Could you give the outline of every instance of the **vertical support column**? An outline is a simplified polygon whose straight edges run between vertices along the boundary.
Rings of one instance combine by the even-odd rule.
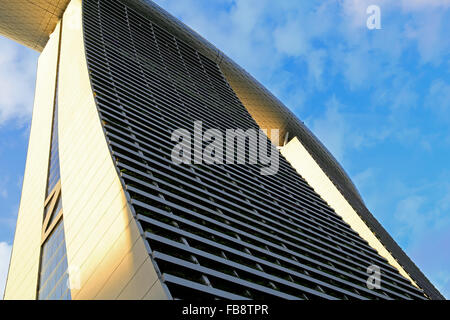
[[[59,36],[59,27],[51,36],[39,59],[32,122],[21,198],[12,254],[4,299],[35,299],[38,278],[41,241],[41,234],[47,182],[49,157],[55,89],[56,70]]]
[[[70,274],[71,280],[73,276],[78,277],[78,286],[71,289],[72,299],[144,299],[150,292],[152,298],[166,299],[166,297],[152,263],[140,230],[131,210],[110,152],[100,119],[90,82],[83,39],[82,16],[82,0],[72,0],[65,12],[61,56],[59,91],[59,144],[61,172],[61,187],[64,193],[63,201],[65,229],[69,269],[78,270],[76,275]]]

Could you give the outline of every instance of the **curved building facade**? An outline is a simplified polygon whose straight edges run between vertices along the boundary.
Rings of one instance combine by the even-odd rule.
[[[354,185],[339,164],[314,135],[282,103],[245,71],[207,41],[152,2],[133,0],[88,0],[56,1],[43,0],[14,6],[8,1],[0,1],[0,33],[42,52],[39,61],[35,102],[22,196],[5,296],[6,299],[377,299],[443,299],[441,295],[369,212]],[[261,175],[261,164],[174,164],[172,156],[175,145],[172,134],[179,129],[196,136],[195,123],[203,124],[201,134],[212,130],[225,135],[228,129],[278,131],[281,138],[264,141],[280,156],[276,174]],[[368,289],[368,266],[380,269],[381,287]],[[26,33],[26,26],[34,23],[46,26]],[[257,146],[250,138],[245,144],[246,152]],[[15,24],[23,24],[22,34]]]

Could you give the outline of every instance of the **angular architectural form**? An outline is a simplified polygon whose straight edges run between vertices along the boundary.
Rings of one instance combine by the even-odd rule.
[[[334,158],[304,125],[275,97],[230,59],[204,39],[150,1],[128,0],[58,0],[14,1],[0,0],[0,33],[41,52],[39,61],[35,101],[23,189],[12,255],[4,299],[376,299],[443,299],[440,294],[369,212],[353,184]],[[271,151],[278,146],[279,162],[277,174],[261,175],[262,164],[174,164],[172,154],[176,141],[171,140],[173,132],[180,129],[190,133],[200,120],[204,131],[211,129],[224,134],[230,129],[280,131],[282,144],[272,139]],[[369,269],[380,270],[381,287],[368,289]],[[249,138],[245,145],[247,151],[257,147]]]

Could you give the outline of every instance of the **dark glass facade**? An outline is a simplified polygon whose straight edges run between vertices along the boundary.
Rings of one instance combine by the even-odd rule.
[[[54,188],[60,179],[60,166],[59,162],[58,141],[58,107],[59,106],[55,105],[53,117],[52,134],[50,155],[49,168],[48,180],[47,184],[46,197],[48,197],[50,193]],[[57,95],[56,97],[56,105],[57,103]],[[56,96],[57,94],[57,87],[56,89]]]
[[[335,213],[280,154],[280,169],[276,175],[264,176],[260,174],[261,165],[176,165],[171,161],[172,131],[181,128],[192,131],[194,121],[202,121],[204,130],[215,128],[224,133],[227,129],[259,129],[257,125],[234,92],[217,64],[142,15],[117,0],[83,0],[83,19],[86,54],[93,91],[110,150],[137,221],[145,232],[150,254],[170,295],[174,299],[426,299],[422,291],[414,286],[372,248]],[[370,265],[380,266],[382,275],[382,289],[369,290],[365,284],[369,275],[365,272]]]
[[[42,247],[42,257],[39,278],[39,283],[38,300],[71,300],[71,295],[69,287],[69,280],[67,270],[68,269],[66,253],[66,247],[63,226],[63,220],[60,220],[55,228]]]
[[[64,226],[62,216],[62,196],[60,184],[60,169],[59,154],[58,131],[58,96],[59,74],[59,56],[57,61],[56,84],[54,100],[50,150],[49,157],[49,163],[44,214],[42,229],[43,238],[42,240],[39,279],[37,291],[37,300],[71,300],[71,295],[69,281],[68,268],[64,230]],[[60,47],[57,54],[60,54]]]

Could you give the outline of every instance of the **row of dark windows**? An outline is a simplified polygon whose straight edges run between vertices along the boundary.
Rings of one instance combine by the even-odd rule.
[[[223,131],[230,128],[257,129],[257,125],[233,92],[217,65],[184,43],[117,1],[85,0],[84,5],[84,30],[89,70],[99,112],[111,150],[138,221],[146,232],[152,256],[172,297],[179,299],[190,297],[193,292],[200,298],[237,298],[360,299],[424,298],[423,294],[406,280],[344,222],[313,190],[280,155],[280,171],[274,176],[259,175],[260,165],[190,165],[176,166],[171,162],[170,153],[174,143],[170,141],[171,131],[180,128],[192,129],[193,121],[200,120],[204,123],[204,129],[217,128]],[[371,263],[382,267],[383,289],[372,291],[366,288],[366,269]]]
[[[46,193],[45,199],[47,204],[44,209],[42,232],[44,234],[49,233],[41,246],[41,252],[37,292],[37,300],[71,300],[71,293],[69,283],[68,267],[63,219],[59,215],[62,209],[62,196],[60,190],[57,185],[60,180],[59,146],[58,135],[58,106],[59,66],[57,66],[56,79],[56,84],[53,109],[52,125],[48,173]],[[55,205],[52,206],[53,200],[56,200]],[[56,63],[59,64],[59,56]],[[59,221],[55,221],[58,217]]]

